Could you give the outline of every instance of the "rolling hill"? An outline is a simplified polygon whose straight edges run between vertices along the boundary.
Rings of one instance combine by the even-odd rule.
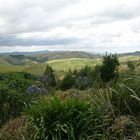
[[[40,52],[32,53],[33,52],[29,53],[30,52],[26,53],[23,53],[23,55],[21,51],[21,53],[5,53],[0,55],[1,61],[3,60],[4,61],[7,63],[14,65],[26,65],[30,63],[43,63],[50,60],[62,59],[77,58],[88,58],[90,59],[99,57],[99,55],[96,55],[84,52],[68,51],[64,51],[62,52],[48,52],[44,53],[42,52],[38,53]]]
[[[91,63],[89,59],[91,59],[99,57],[98,55],[94,55],[89,53],[83,52],[72,52],[68,51],[58,52],[48,52],[47,50],[47,52],[25,53],[16,53],[18,52],[12,53],[8,53],[0,54],[0,72],[19,71],[26,71],[35,74],[42,74],[44,71],[47,64],[48,62],[57,72],[60,71],[65,72],[70,68],[80,67],[85,65]],[[59,66],[59,70],[58,68]],[[68,65],[65,65],[66,64]]]
[[[86,65],[90,66],[94,66],[101,63],[101,57],[100,55],[96,55],[84,52],[67,52],[62,51],[64,52],[55,52],[37,53],[29,54],[31,53],[23,54],[19,53],[1,54],[0,57],[0,72],[20,71],[24,71],[39,75],[43,73],[47,64],[49,64],[54,70],[57,75],[63,75],[70,69],[72,70],[76,68],[77,69],[81,68]],[[120,62],[124,64],[128,61],[136,61],[140,59],[140,53],[136,52],[138,53],[121,54],[119,58]]]

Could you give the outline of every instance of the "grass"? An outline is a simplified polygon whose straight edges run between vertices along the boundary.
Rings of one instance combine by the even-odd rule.
[[[28,114],[30,125],[31,123],[31,129],[29,126],[29,131],[32,131],[32,134],[30,136],[31,139],[36,140],[40,139],[53,140],[86,140],[88,137],[94,139],[100,139],[102,136],[102,127],[99,126],[103,120],[103,118],[100,111],[89,103],[85,101],[80,100],[77,98],[73,98],[66,100],[61,101],[61,100],[55,97],[48,101],[44,100],[39,102],[27,111],[27,116]],[[96,119],[98,116],[98,120]]]
[[[140,56],[135,56],[131,55],[133,56],[124,56],[119,58],[119,61],[122,63],[127,63],[129,61],[138,61],[140,58]]]
[[[75,69],[79,69],[85,66],[86,65],[91,66],[95,66],[96,64],[100,64],[100,59],[92,59],[78,58],[73,58],[69,59],[65,59],[57,60],[48,61],[47,65],[48,64],[55,70],[59,70],[68,71],[69,69],[73,70]]]
[[[28,140],[28,139],[33,140],[80,140],[94,139],[99,140],[112,140],[118,139],[122,140],[129,139],[140,139],[140,126],[139,121],[140,115],[139,111],[140,105],[140,98],[139,94],[140,88],[139,84],[140,82],[140,78],[138,74],[134,71],[125,68],[127,61],[134,61],[139,59],[139,57],[128,56],[130,57],[121,57],[120,60],[124,70],[123,72],[117,81],[111,81],[105,86],[97,86],[93,84],[92,86],[85,90],[71,89],[64,91],[58,90],[57,88],[52,90],[47,96],[43,95],[31,98],[31,96],[26,94],[27,87],[39,81],[37,81],[36,77],[32,77],[32,81],[30,81],[31,75],[25,74],[19,75],[19,72],[12,75],[4,74],[0,74],[1,82],[1,86],[0,95],[2,112],[0,116],[0,122],[4,122],[1,127],[0,134],[0,140],[17,140],[21,139]],[[53,60],[43,63],[29,63],[24,66],[11,65],[2,60],[0,66],[2,66],[1,71],[9,67],[7,70],[27,71],[31,73],[41,75],[44,71],[47,64],[49,64],[54,69],[56,74],[60,76],[64,75],[69,69],[73,70],[82,68],[86,65],[94,67],[97,64],[101,64],[101,59],[87,59],[74,58],[70,59]],[[135,65],[136,68],[140,65]],[[98,85],[98,78],[96,81]]]
[[[61,76],[65,74],[69,69],[73,70],[76,69],[74,68],[79,69],[85,66],[86,65],[91,66],[95,66],[95,65],[100,63],[100,59],[93,59],[77,58],[73,58],[71,59],[66,59],[54,60],[43,63],[30,63],[24,66],[20,66],[9,64],[7,64],[4,60],[2,61],[1,59],[0,68],[0,72],[5,72],[3,73],[7,72],[20,71],[25,71],[36,75],[40,75],[43,74],[44,71],[47,64],[49,64],[54,70],[56,75]]]
[[[139,104],[140,99],[137,95],[132,89],[136,90],[134,85],[130,82],[132,90],[125,86],[116,87],[101,88],[97,90],[93,88],[86,90],[81,91],[76,89],[72,89],[65,91],[56,91],[48,96],[42,96],[41,100],[37,100],[33,102],[33,105],[26,109],[27,111],[23,114],[27,117],[25,118],[21,116],[15,119],[6,123],[0,131],[0,139],[5,140],[20,140],[18,139],[26,140],[30,139],[37,140],[41,139],[44,140],[81,140],[94,139],[99,140],[132,139],[139,140],[140,136],[139,131],[140,126],[137,120],[138,113],[136,117],[127,111],[136,106],[139,108],[138,104]],[[129,80],[137,85],[136,86],[137,88],[140,83],[135,81]]]
[[[100,90],[99,93],[91,89],[85,91],[81,91],[73,89],[64,92],[60,91],[56,91],[55,95],[48,96],[37,102],[34,102],[34,105],[26,112],[28,116],[28,123],[25,123],[25,119],[21,117],[17,118],[11,122],[9,122],[3,127],[2,132],[3,140],[9,140],[5,138],[11,139],[12,136],[13,140],[18,140],[22,138],[25,139],[30,139],[36,140],[40,139],[45,140],[45,139],[54,140],[85,140],[89,139],[106,140],[121,139],[119,140],[128,139],[132,139],[139,140],[140,136],[139,130],[139,123],[134,116],[127,115],[127,114],[123,115],[117,112],[119,111],[115,109],[115,107],[112,103],[112,96],[109,90]]]
[[[5,64],[0,64],[0,72],[2,73],[11,72],[15,72],[15,71],[19,72],[24,70],[24,68],[20,66],[16,66]]]
[[[31,62],[26,64],[27,65],[14,65],[7,63],[8,62],[1,58],[0,59],[0,72],[4,72],[24,71],[28,72],[32,74],[39,75],[43,74],[44,71],[47,64],[48,64],[54,69],[55,73],[58,77],[60,77],[66,74],[66,73],[69,69],[73,70],[76,69],[74,68],[79,69],[85,66],[86,65],[91,66],[95,66],[97,64],[101,64],[101,59],[99,58],[92,59],[84,58],[76,58],[64,59],[60,59],[48,61],[44,63]],[[138,56],[124,56],[119,58],[120,63],[126,64],[128,60],[129,61],[136,61],[140,59],[140,57]]]

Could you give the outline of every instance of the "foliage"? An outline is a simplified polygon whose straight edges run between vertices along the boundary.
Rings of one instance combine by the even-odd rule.
[[[60,89],[64,90],[72,88],[76,88],[82,90],[89,88],[87,87],[91,87],[93,86],[93,82],[95,73],[95,70],[92,68],[88,66],[83,67],[82,69],[78,70],[75,69],[74,71],[69,70],[69,71],[65,76],[63,79],[62,81],[61,79]]]
[[[92,87],[93,86],[94,74],[95,72],[93,67],[86,66],[84,67],[78,71],[77,75],[76,75],[78,82],[77,80],[76,87],[78,87],[80,89],[85,89],[89,87]]]
[[[53,87],[56,86],[56,82],[54,72],[52,68],[48,65],[47,65],[44,73],[44,77],[47,78],[47,82],[46,83],[46,79],[42,79],[43,82],[45,86],[49,87]]]
[[[115,118],[112,124],[107,130],[108,130],[107,134],[108,134],[106,137],[107,140],[118,139],[122,140],[125,139],[123,140],[128,139],[134,139],[136,140],[140,138],[138,135],[139,131],[140,130],[138,125],[136,124],[138,123],[134,117],[129,116],[125,116],[121,115],[123,116],[119,116]]]
[[[69,89],[73,87],[83,90],[84,89],[86,89],[90,87],[101,87],[103,82],[103,84],[108,82],[116,78],[118,78],[118,72],[117,67],[119,66],[119,62],[117,57],[118,56],[110,54],[110,55],[105,54],[107,55],[103,57],[103,64],[101,66],[97,65],[94,67],[92,67],[86,66],[79,70],[69,71],[62,81],[62,83],[60,88],[63,90]]]
[[[39,140],[37,139],[46,140],[71,140],[102,139],[107,140],[120,139],[139,139],[140,124],[139,120],[140,96],[140,84],[139,62],[132,62],[130,58],[127,64],[126,60],[117,68],[119,64],[118,59],[116,55],[106,55],[103,59],[103,64],[94,67],[88,66],[83,67],[80,69],[74,69],[74,71],[69,70],[69,72],[65,75],[63,79],[56,80],[54,73],[51,67],[47,66],[43,75],[37,77],[28,73],[23,72],[21,73],[14,73],[0,74],[0,125],[2,125],[2,131],[0,133],[0,139],[4,140],[11,139],[30,139]],[[24,110],[26,110],[24,118],[20,117]],[[50,89],[56,90],[53,95]],[[40,94],[42,98],[37,99]],[[19,123],[23,120],[24,120],[22,124]],[[21,128],[22,125],[27,127]],[[26,122],[26,118],[28,118],[28,122]],[[57,88],[55,88],[56,84],[57,81]],[[106,86],[103,85],[105,81]]]
[[[128,114],[135,115],[139,113],[140,103],[140,87],[139,82],[140,84],[140,79],[138,75],[137,76],[133,74],[132,76],[131,73],[127,73],[129,74],[128,77],[125,75],[127,77],[123,77],[123,79],[120,79],[117,84],[113,87],[111,88],[114,88],[113,97],[113,101],[118,109],[119,109],[120,112],[124,114]]]
[[[29,96],[26,92],[27,87],[33,83],[35,78],[31,75],[26,73],[9,73],[7,74],[1,74],[0,77],[0,111],[1,109],[0,118],[0,125],[1,125],[7,121],[11,118],[15,117],[19,115],[20,115],[21,111],[31,103],[35,96]]]
[[[24,139],[28,140],[24,137],[26,137],[27,129],[27,123],[26,118],[25,116],[21,116],[21,117],[16,118],[9,121],[2,127],[0,134],[0,140],[26,140]]]
[[[63,90],[69,89],[73,87],[74,87],[76,80],[76,78],[70,70],[65,76],[63,79],[60,84],[60,88]]]
[[[85,101],[81,101],[78,99],[71,99],[63,101],[61,101],[57,98],[55,98],[49,101],[41,101],[39,102],[27,111],[27,116],[28,114],[30,126],[28,131],[29,131],[30,138],[36,140],[41,139],[56,140],[86,140],[88,137],[94,139],[100,139],[102,135],[103,127],[101,123],[103,120],[103,118],[100,110],[91,105]]]
[[[118,76],[117,67],[119,64],[119,63],[118,59],[116,55],[111,55],[113,54],[108,55],[106,54],[103,58],[103,62],[101,63],[103,63],[100,69],[101,78],[104,83],[106,83],[115,78]]]
[[[128,61],[127,64],[128,68],[132,71],[136,70],[135,69],[135,65],[134,62],[130,61]]]
[[[93,97],[92,95],[93,105],[94,103],[96,107],[101,107],[103,112],[104,112],[106,117],[104,121],[110,124],[106,127],[106,131],[104,133],[104,138],[105,140],[120,139],[139,139],[140,137],[139,133],[140,129],[139,114],[140,102],[140,98],[129,88],[122,84],[123,86],[123,90],[120,90],[121,87],[117,87],[121,85],[117,85],[116,88],[110,87],[103,88],[98,90],[99,91],[95,91]],[[138,116],[138,120],[136,119]]]
[[[33,83],[36,79],[37,78],[33,75],[22,72],[18,72],[20,73],[14,73],[0,74],[0,86],[2,87],[4,86],[5,88],[5,86],[9,89],[14,90],[18,92],[19,91],[26,92],[27,87]]]

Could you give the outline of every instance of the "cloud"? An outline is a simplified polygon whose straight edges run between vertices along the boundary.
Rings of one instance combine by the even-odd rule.
[[[72,38],[54,39],[42,39],[26,38],[19,38],[15,36],[0,36],[0,46],[35,46],[33,45],[39,46],[39,45],[41,46],[45,46],[50,45],[48,46],[61,45],[66,45],[71,44],[77,41],[79,41]]]
[[[14,52],[17,48],[18,51],[23,50],[27,47],[31,50],[35,50],[46,49],[52,50],[52,45],[54,50],[57,49],[78,50],[111,51],[115,50],[119,52],[121,47],[125,48],[124,51],[130,51],[130,45],[133,50],[140,50],[139,46],[140,42],[139,36],[140,36],[140,0],[75,0],[21,0],[23,1],[16,0],[7,0],[5,3],[5,0],[0,0],[0,51],[5,51],[8,47],[13,48]]]

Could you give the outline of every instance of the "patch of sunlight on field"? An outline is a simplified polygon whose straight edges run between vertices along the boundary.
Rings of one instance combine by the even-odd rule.
[[[4,64],[0,64],[0,72],[4,73],[7,72],[13,72],[18,71],[16,72],[23,71],[24,68],[21,66],[16,66]]]
[[[25,66],[24,71],[37,75],[42,75],[44,73],[46,66],[46,64],[43,64],[40,63],[36,64],[32,64]]]
[[[130,61],[136,61],[140,59],[140,56],[122,56],[124,57],[120,57],[119,60],[122,64],[123,63]]]
[[[67,71],[70,69],[72,70],[77,69],[79,69],[85,66],[85,65],[90,66],[95,66],[96,64],[100,64],[101,62],[101,60],[97,58],[98,59],[89,59],[77,58],[74,58],[70,59],[66,59],[56,60],[48,61],[47,64],[49,64],[54,70]]]

